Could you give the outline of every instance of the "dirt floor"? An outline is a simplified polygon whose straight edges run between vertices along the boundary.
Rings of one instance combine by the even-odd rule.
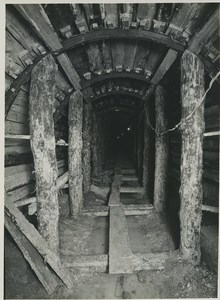
[[[52,295],[48,295],[43,288],[9,235],[6,232],[5,239],[5,298],[9,299],[45,299],[49,298],[64,299],[126,299],[181,298],[215,298],[217,294],[217,279],[216,275],[209,271],[206,266],[192,267],[179,258],[167,261],[164,270],[152,271],[142,271],[128,275],[120,275],[100,274],[90,270],[85,273],[78,270],[72,271],[74,286],[72,289],[68,289],[61,285]],[[72,255],[81,255],[104,254],[108,254],[108,217],[85,217],[77,219],[65,218],[60,220],[60,238],[61,256],[65,261],[65,254],[70,251]],[[130,216],[126,218],[133,252],[152,252],[169,251],[174,249],[174,245],[164,222],[154,212],[149,215],[141,216]]]

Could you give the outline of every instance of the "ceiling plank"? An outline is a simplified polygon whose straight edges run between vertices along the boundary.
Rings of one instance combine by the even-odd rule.
[[[19,12],[29,23],[35,30],[39,37],[43,40],[46,45],[51,51],[55,51],[63,47],[56,33],[53,29],[49,19],[46,13],[41,5],[36,4],[32,5],[22,4],[19,5],[15,5],[15,7]],[[57,59],[70,81],[75,89],[81,89],[80,83],[80,79],[73,66],[71,62],[66,54],[57,55]]]

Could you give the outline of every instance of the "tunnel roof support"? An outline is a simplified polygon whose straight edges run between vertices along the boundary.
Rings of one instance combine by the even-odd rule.
[[[58,176],[58,170],[56,158],[53,114],[54,92],[55,78],[57,70],[57,66],[51,54],[41,60],[35,67],[32,72],[30,90],[29,105],[30,127],[30,141],[33,154],[35,171],[36,183],[37,211],[38,219],[38,227],[39,231],[49,244],[51,249],[55,251],[58,255],[59,249],[58,222],[59,215],[58,196],[56,188],[56,184]]]
[[[196,55],[186,50],[182,56],[181,65],[181,83],[182,119],[181,131],[182,135],[181,173],[181,185],[180,189],[181,205],[180,211],[181,233],[181,250],[185,258],[197,265],[200,261],[201,254],[200,245],[200,238],[202,211],[202,200],[203,194],[202,190],[203,151],[204,115],[204,101],[201,103],[201,99],[204,94],[204,68],[203,64]],[[198,107],[194,113],[191,112],[198,106]],[[190,113],[191,115],[189,118],[185,119]]]
[[[158,86],[155,93],[155,99],[156,121],[156,125],[155,148],[155,170],[154,193],[154,205],[157,211],[161,213],[165,213],[166,199],[167,180],[168,162],[168,138],[167,134],[160,135],[167,129],[168,123],[165,110],[166,104],[166,91],[162,86]]]
[[[92,92],[90,87],[89,87],[83,92],[84,97],[83,110],[83,139],[82,158],[83,178],[83,186],[84,192],[88,192],[90,190],[91,182],[91,148],[92,128],[92,107],[91,103],[90,94]]]
[[[83,204],[83,192],[82,188],[83,186],[82,163],[82,148],[83,144],[82,137],[83,112],[83,94],[78,90],[70,96],[69,103],[69,114],[68,118],[69,126],[69,136],[68,141],[69,145],[68,150],[68,156],[69,178],[69,189],[70,207],[71,213],[74,217],[81,213]]]

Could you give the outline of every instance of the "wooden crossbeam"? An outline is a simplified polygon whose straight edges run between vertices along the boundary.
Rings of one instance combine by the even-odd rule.
[[[67,268],[74,269],[78,268],[91,270],[91,268],[102,273],[106,273],[109,265],[108,260],[108,255],[96,255],[76,256],[72,256],[70,252],[62,251],[62,260],[64,264]],[[168,260],[177,258],[179,255],[179,251],[172,251],[170,252],[148,253],[137,253],[132,255],[133,264],[132,271],[133,272],[144,270],[160,270],[164,269],[166,261]]]
[[[142,100],[142,96],[141,94],[130,91],[118,90],[114,90],[110,91],[107,92],[103,93],[102,93],[99,95],[93,96],[92,101],[93,102],[94,102],[100,99],[111,96],[120,94],[121,95],[126,95],[131,97],[136,98],[140,101]]]
[[[183,52],[186,47],[182,44],[174,40],[170,37],[162,34],[150,31],[145,30],[129,29],[104,29],[106,30],[91,31],[81,35],[80,34],[73,37],[68,40],[63,41],[63,48],[56,52],[59,53],[72,49],[82,44],[87,43],[96,42],[100,40],[111,39],[118,39],[120,40],[125,39],[138,40],[136,39],[142,40],[147,42],[148,41],[164,45],[174,50]]]
[[[49,19],[42,6],[37,4],[30,5],[26,4],[20,4],[18,5],[14,5],[17,10],[34,29],[36,33],[49,49],[51,51],[55,51],[63,47],[56,32],[54,31]],[[61,66],[75,89],[81,89],[80,83],[80,79],[71,62],[65,53],[60,54],[56,57],[58,61]]]
[[[81,83],[82,88],[85,88],[92,85],[102,81],[105,80],[109,80],[117,78],[129,78],[145,82],[149,82],[145,75],[136,73],[135,72],[131,70],[130,72],[122,71],[123,72],[118,72],[112,71],[111,73],[107,74],[103,74],[100,76],[96,76],[94,77],[90,80],[82,80]]]

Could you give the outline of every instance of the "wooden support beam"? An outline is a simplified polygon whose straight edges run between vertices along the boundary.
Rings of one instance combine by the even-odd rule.
[[[167,134],[160,135],[168,128],[168,122],[165,109],[166,109],[166,96],[167,98],[166,92],[164,88],[160,86],[158,86],[155,93],[155,100],[156,122],[156,126],[155,149],[155,172],[154,179],[155,177],[154,184],[154,205],[156,209],[159,213],[165,213],[166,205],[166,200],[167,178],[166,174],[168,170],[168,156],[169,152],[168,145],[168,138]]]
[[[41,5],[37,4],[27,5],[29,4],[21,4],[17,5],[14,5],[19,12],[34,29],[36,33],[49,49],[51,51],[55,51],[62,48],[62,45],[60,41],[58,36],[54,30],[46,13]],[[80,79],[73,66],[66,54],[63,53],[59,55],[58,54],[57,59],[59,63],[63,69],[71,83],[76,90],[81,88],[79,83]]]
[[[102,170],[101,162],[100,160],[99,151],[98,146],[99,148],[98,141],[97,133],[98,131],[98,118],[97,113],[93,111],[92,114],[92,170],[93,176],[96,176],[100,174]]]
[[[136,73],[135,72],[131,70],[130,72],[126,71],[118,72],[114,71],[110,72],[112,73],[102,74],[102,76],[95,76],[93,77],[89,80],[82,80],[81,83],[82,88],[85,88],[92,85],[105,80],[109,80],[117,78],[129,78],[142,81],[145,82],[149,82],[145,75]]]
[[[51,248],[57,253],[59,252],[58,220],[59,214],[58,195],[56,189],[56,182],[58,175],[58,171],[56,158],[53,116],[54,89],[57,66],[51,54],[41,60],[35,67],[32,72],[30,90],[29,106],[30,116],[30,126],[31,146],[33,154],[35,168],[36,188],[36,194],[38,205],[38,225],[39,231],[48,242]]]
[[[5,213],[16,225],[22,233],[30,242],[37,251],[42,257],[47,264],[52,268],[57,275],[64,283],[67,287],[71,288],[73,284],[69,273],[63,266],[58,255],[54,252],[55,248],[52,251],[47,241],[42,237],[38,231],[24,216],[19,210],[19,209],[15,207],[13,203],[9,203],[9,201],[5,201]]]
[[[192,39],[191,39],[189,43],[188,50],[198,55],[206,44],[207,44],[210,38],[211,37],[212,37],[215,32],[218,31],[219,25],[219,7],[218,7],[208,20],[209,21],[205,22],[203,26],[199,32],[196,32]]]
[[[144,140],[143,159],[143,176],[142,180],[143,186],[143,192],[145,195],[147,200],[148,198],[149,200],[150,188],[149,190],[150,186],[150,128],[147,120],[149,115],[150,115],[149,110],[145,104],[144,111]]]
[[[178,53],[177,51],[170,49],[169,49],[167,53],[162,62],[155,73],[152,79],[151,80],[151,85],[147,91],[146,92],[143,98],[144,101],[148,101],[154,92],[156,87],[159,83],[170,68],[175,61],[177,57]]]
[[[217,207],[210,206],[206,205],[202,205],[202,210],[205,211],[215,213],[219,213],[219,208]]]
[[[83,109],[83,138],[82,159],[83,179],[83,188],[84,192],[88,192],[90,190],[91,182],[91,150],[92,130],[92,109],[90,97],[91,93],[91,88],[87,88],[87,90],[84,90],[83,94],[84,98]]]
[[[58,285],[58,282],[55,277],[55,274],[53,274],[44,262],[44,260],[38,252],[30,242],[22,233],[18,228],[6,214],[5,215],[5,226],[14,240],[21,251],[24,257],[30,265],[30,266],[47,292],[49,294],[53,293]]]
[[[181,73],[182,83],[181,90],[182,112],[182,123],[181,127],[182,139],[181,170],[181,185],[180,189],[181,205],[180,211],[181,243],[181,250],[184,257],[193,263],[198,264],[201,258],[200,242],[200,238],[202,211],[202,190],[202,167],[203,151],[204,115],[204,102],[201,103],[201,99],[204,94],[204,66],[197,56],[186,49],[181,60]],[[199,103],[200,105],[192,116],[186,120],[185,119],[194,109]]]
[[[69,101],[69,115],[68,119],[69,123],[69,136],[68,140],[69,140],[68,154],[69,174],[69,185],[70,207],[71,213],[74,217],[81,213],[83,202],[83,192],[82,187],[83,183],[82,166],[82,148],[83,144],[82,137],[83,113],[83,97],[82,93],[78,90],[71,95]]]
[[[63,48],[61,49],[57,48],[57,53],[65,52],[78,46],[85,43],[90,43],[96,41],[110,39],[118,39],[120,40],[125,39],[142,40],[156,43],[160,45],[161,44],[166,46],[177,51],[183,52],[186,47],[182,44],[174,40],[170,37],[163,34],[158,33],[151,31],[146,30],[128,29],[104,29],[106,30],[91,31],[86,33],[82,35],[80,34],[73,37],[68,40],[63,41]]]

